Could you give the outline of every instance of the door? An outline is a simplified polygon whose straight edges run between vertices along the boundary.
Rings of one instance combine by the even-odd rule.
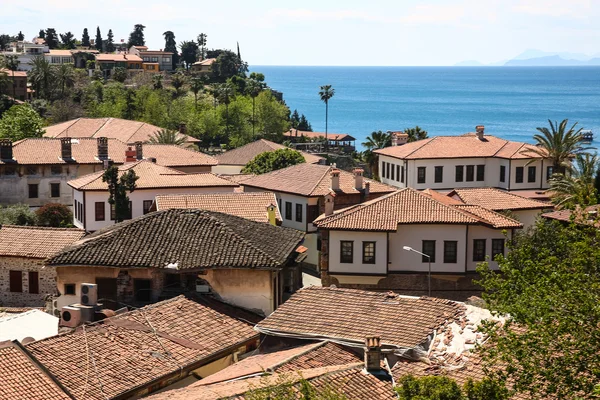
[[[117,278],[96,278],[96,283],[98,286],[98,301],[102,304],[102,300],[106,299],[110,300],[117,301]]]

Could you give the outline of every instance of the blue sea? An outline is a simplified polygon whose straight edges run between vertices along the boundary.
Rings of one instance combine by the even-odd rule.
[[[329,102],[329,132],[348,133],[357,138],[357,147],[374,130],[400,130],[417,125],[428,131],[430,135],[454,135],[474,131],[476,125],[485,125],[486,133],[511,140],[531,142],[537,127],[548,126],[548,119],[560,121],[566,118],[584,128],[594,130],[596,147],[600,141],[600,67],[321,67],[291,66],[254,66],[250,70],[264,73],[268,84],[274,89],[283,92],[284,99],[290,109],[305,114],[315,131],[325,131],[325,107],[318,95],[320,85],[332,84],[336,94]]]

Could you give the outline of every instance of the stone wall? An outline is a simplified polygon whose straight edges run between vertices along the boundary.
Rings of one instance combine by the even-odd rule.
[[[55,269],[50,267],[42,268],[43,264],[41,259],[18,257],[0,257],[0,306],[23,307],[44,307],[44,297],[48,294],[57,294],[58,292],[56,285],[56,274]],[[22,271],[22,293],[10,292],[10,270]],[[29,293],[29,271],[34,271],[38,272],[39,284],[39,294]]]

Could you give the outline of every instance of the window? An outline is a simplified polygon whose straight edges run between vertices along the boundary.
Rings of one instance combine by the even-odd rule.
[[[96,278],[96,284],[98,285],[97,290],[98,299],[101,300],[107,299],[117,301],[117,278]]]
[[[531,183],[536,181],[536,166],[529,166],[528,169],[528,182]]]
[[[500,165],[500,182],[505,182],[506,180],[506,167],[502,165],[501,167]]]
[[[144,215],[150,212],[150,209],[153,203],[153,200],[144,200],[143,203],[143,213]]]
[[[135,300],[141,302],[151,302],[152,292],[152,281],[149,279],[134,279],[133,282],[134,288],[134,292]]]
[[[495,257],[495,256],[499,254],[504,255],[505,241],[504,239],[492,239],[492,261]]]
[[[474,167],[473,165],[470,165],[466,166],[466,180],[467,182],[471,182],[474,181]]]
[[[114,204],[110,204],[110,217],[112,221],[115,221],[116,219],[116,211],[115,206]]]
[[[340,263],[353,263],[353,241],[341,241],[340,244]]]
[[[386,173],[385,174],[386,170],[386,164],[387,164],[386,162],[382,162],[382,170],[381,172],[382,178],[387,178]]]
[[[74,284],[64,284],[64,295],[75,295],[76,293],[76,285]]]
[[[61,175],[62,173],[62,166],[58,165],[54,165],[52,166],[51,167],[51,175]]]
[[[395,180],[395,167],[392,163],[391,168],[391,174],[390,178],[391,180]]]
[[[8,176],[11,176],[16,175],[16,167],[12,166],[6,166],[4,170],[4,174]]]
[[[444,241],[444,263],[457,263],[457,241]]]
[[[515,182],[518,183],[523,183],[524,169],[524,167],[516,167],[516,171]]]
[[[171,58],[167,57],[163,57],[163,63],[171,63]]]
[[[319,206],[317,205],[309,205],[307,208],[307,219],[309,223],[313,222],[319,215]]]
[[[78,209],[78,201],[76,200],[74,200],[74,216],[76,220],[79,220]]]
[[[302,222],[303,218],[303,205],[301,204],[296,204],[295,220],[298,222]]]
[[[401,181],[401,172],[400,167],[398,164],[396,167],[396,179],[397,181]],[[403,182],[403,179],[402,180]]]
[[[60,183],[50,183],[50,185],[51,197],[55,198],[60,197]]]
[[[20,271],[15,271],[11,270],[10,272],[9,270],[9,288],[10,292],[22,292],[22,272]]]
[[[418,167],[417,170],[417,183],[422,184],[426,183],[426,167]]]
[[[551,179],[553,174],[554,174],[554,167],[552,166],[548,166],[547,168],[546,177],[546,181],[550,180]]]
[[[390,169],[391,165],[390,163],[386,163],[386,177],[389,179],[391,175],[390,174]]]
[[[485,165],[477,165],[477,173],[476,180],[479,181],[484,181],[485,179]]]
[[[422,243],[422,253],[426,254],[427,255],[431,257],[429,258],[425,256],[422,256],[422,262],[429,262],[435,263],[435,247],[436,241],[434,240],[423,240]]]
[[[38,184],[29,184],[28,187],[28,197],[31,198],[38,198]]]
[[[404,175],[405,173],[404,166],[401,166],[401,171],[400,180],[403,184],[404,182]]]
[[[286,201],[285,204],[285,219],[288,220],[292,220],[292,203]]]
[[[104,221],[105,219],[105,203],[103,202],[95,202],[95,221]]]
[[[441,183],[443,180],[443,166],[436,166],[434,169],[434,182],[437,183]]]
[[[464,178],[464,166],[460,165],[455,167],[455,182],[463,182]]]
[[[38,170],[37,166],[27,166],[26,169],[26,175],[36,175],[38,174]]]
[[[473,244],[473,261],[485,261],[485,259],[486,239],[474,239]]]
[[[79,205],[79,211],[80,221],[82,221],[83,223],[84,219],[83,204],[83,203],[80,202]]]
[[[377,243],[373,242],[368,241],[370,242],[363,242],[363,261],[362,259],[363,264],[375,264],[375,252],[376,244]]]
[[[39,275],[37,271],[29,271],[28,273],[28,277],[29,293],[32,294],[39,294]]]

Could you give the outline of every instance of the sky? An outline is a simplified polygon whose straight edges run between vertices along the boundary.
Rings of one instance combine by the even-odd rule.
[[[104,0],[97,2],[74,0],[30,0],[23,2],[0,0],[0,33],[16,34],[21,30],[29,41],[43,28],[53,27],[60,33],[70,31],[79,39],[86,26],[93,38],[98,25],[105,39],[109,28],[113,30],[116,41],[127,38],[135,23],[145,24],[146,44],[153,49],[164,48],[163,31],[172,30],[178,42],[195,39],[200,32],[208,34],[208,48],[234,48],[239,41],[242,58],[251,65],[333,65],[427,66],[451,65],[466,60],[476,60],[485,63],[507,60],[528,49],[536,49],[553,52],[565,51],[592,54],[600,53],[600,0],[346,0],[342,1],[320,0],[305,0],[298,2],[276,0],[230,1],[165,0]]]

